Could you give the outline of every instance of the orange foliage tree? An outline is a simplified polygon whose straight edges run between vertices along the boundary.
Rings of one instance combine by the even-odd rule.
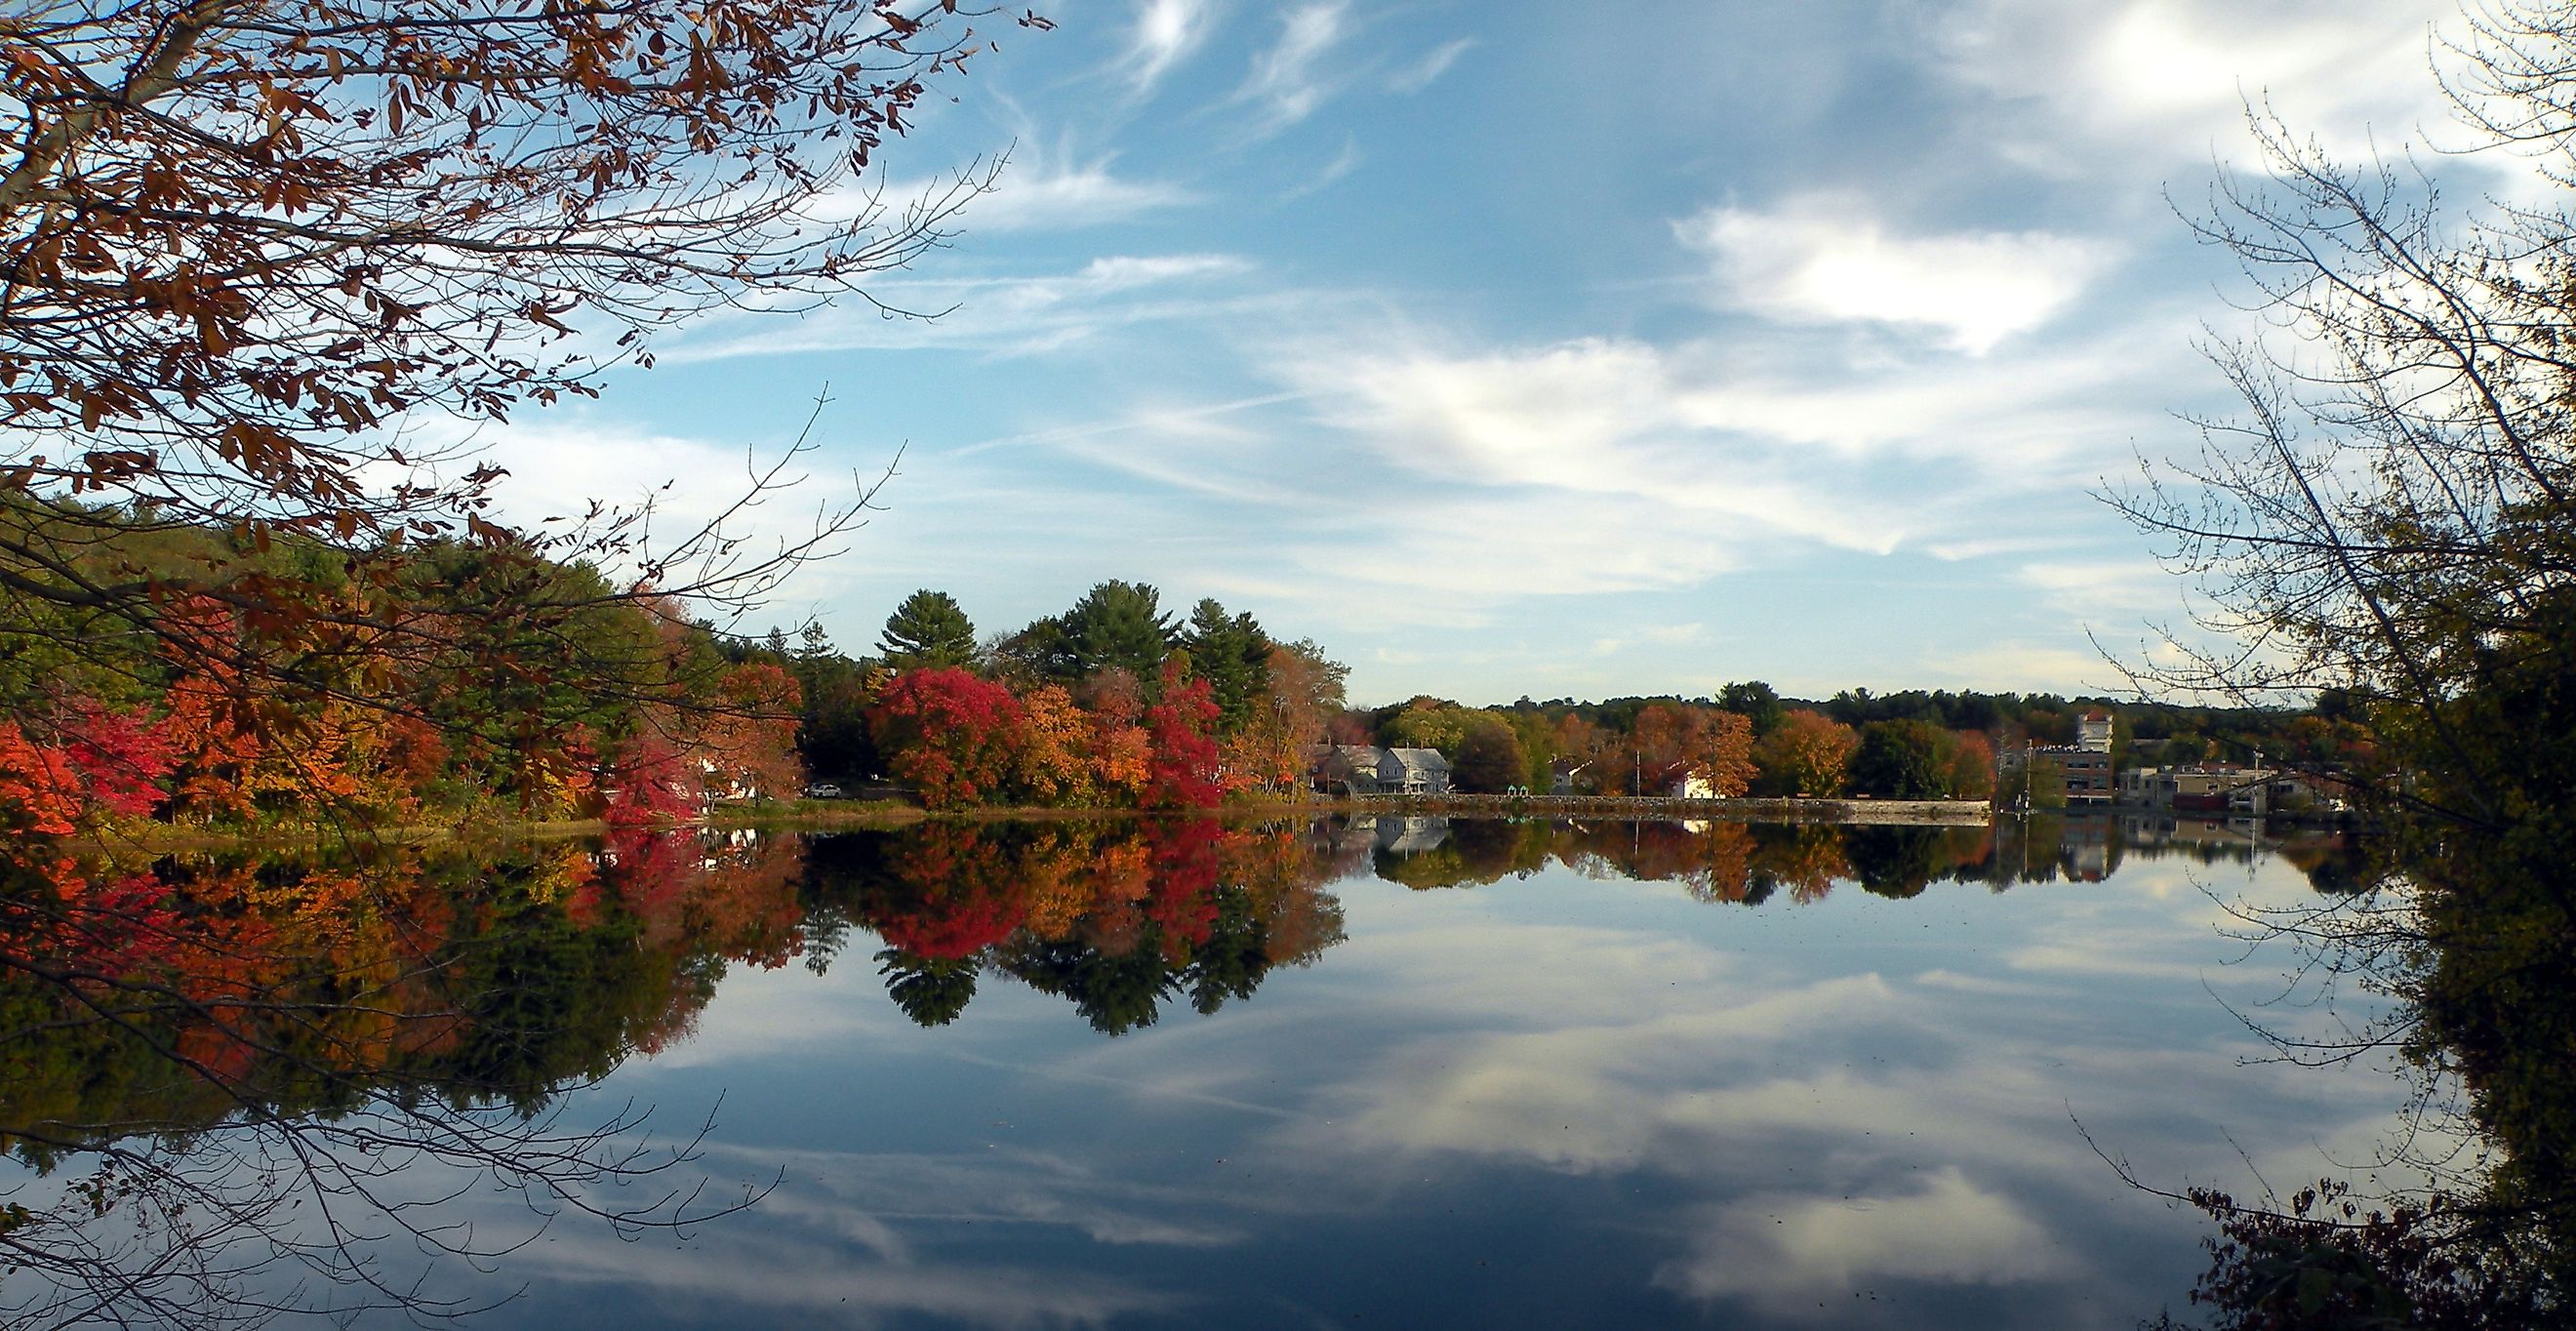
[[[1606,773],[1607,779],[1629,783],[1635,794],[1668,792],[1687,777],[1705,785],[1707,792],[1720,798],[1742,795],[1753,776],[1751,723],[1743,716],[1690,705],[1660,702],[1647,705],[1637,716],[1628,739],[1624,770]]]
[[[776,665],[752,661],[727,670],[715,685],[715,706],[696,718],[683,751],[697,761],[707,796],[789,796],[802,787],[804,774],[795,741],[802,698],[797,681]]]
[[[1753,755],[1767,793],[1796,796],[1831,796],[1840,794],[1846,784],[1849,761],[1860,740],[1856,731],[1811,710],[1793,710],[1755,745]]]
[[[13,722],[0,719],[0,829],[19,835],[68,836],[75,831],[81,810],[79,784],[68,760],[57,750],[30,742]]]
[[[1989,738],[1981,731],[1955,731],[1955,745],[1950,756],[1950,796],[1961,799],[1988,799],[1995,793],[1997,764],[1995,751]]]
[[[1023,739],[1014,760],[1013,781],[1029,798],[1045,804],[1078,805],[1096,802],[1097,789],[1088,755],[1092,730],[1089,718],[1075,705],[1069,693],[1059,685],[1044,684],[1030,690],[1020,700],[1024,715]]]

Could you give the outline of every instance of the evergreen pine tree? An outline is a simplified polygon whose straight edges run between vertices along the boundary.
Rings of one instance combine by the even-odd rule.
[[[975,627],[955,600],[946,593],[922,588],[905,599],[888,618],[878,648],[889,666],[898,670],[928,667],[963,667],[975,658]]]

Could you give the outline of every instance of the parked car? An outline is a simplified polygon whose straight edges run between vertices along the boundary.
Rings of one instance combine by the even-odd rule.
[[[844,791],[840,785],[833,783],[818,783],[808,787],[805,792],[806,798],[819,799],[838,799],[844,797]]]

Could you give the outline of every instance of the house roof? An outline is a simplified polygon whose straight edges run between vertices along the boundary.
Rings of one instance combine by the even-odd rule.
[[[1424,748],[1388,748],[1384,752],[1407,769],[1412,771],[1447,773],[1450,769],[1449,763],[1436,749]]]

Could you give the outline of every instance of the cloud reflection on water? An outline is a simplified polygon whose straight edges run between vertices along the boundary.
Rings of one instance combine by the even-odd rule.
[[[2122,1188],[2085,1133],[2151,1178],[2237,1181],[2247,1160],[2285,1177],[2315,1173],[2320,1141],[2361,1159],[2385,1124],[2391,1087],[2371,1071],[2244,1067],[2262,1048],[2212,995],[2278,987],[2277,968],[2242,967],[2185,862],[2132,859],[2112,883],[2033,885],[2000,894],[1951,883],[1904,901],[1845,891],[1807,905],[1780,898],[1753,908],[1693,900],[1676,886],[1590,879],[1560,867],[1466,891],[1411,891],[1367,878],[1338,885],[1350,936],[1321,962],[1206,1020],[1186,1014],[1103,1041],[1048,995],[994,983],[955,1027],[905,1028],[863,964],[729,980],[682,1055],[635,1070],[656,1095],[749,1086],[741,1132],[708,1157],[719,1173],[784,1177],[760,1208],[701,1234],[680,1261],[553,1243],[521,1265],[555,1279],[636,1286],[825,1324],[1340,1325],[1334,1310],[1366,1306],[1425,1325],[1479,1325],[1459,1306],[1418,1304],[1368,1281],[1384,1260],[1432,1273],[1472,1268],[1504,1307],[1579,1295],[1634,1322],[2039,1327],[2129,1321],[2179,1301],[2197,1264],[2197,1222]],[[2285,900],[2307,889],[2277,861],[2260,871],[2256,890]]]

